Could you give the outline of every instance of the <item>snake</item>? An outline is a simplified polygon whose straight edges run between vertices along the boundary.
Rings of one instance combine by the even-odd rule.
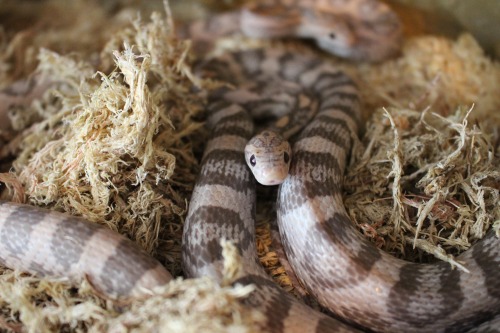
[[[362,329],[378,332],[437,332],[500,331],[500,243],[493,230],[456,259],[471,269],[469,273],[460,271],[443,262],[428,264],[411,263],[396,258],[377,248],[359,233],[346,212],[342,199],[343,174],[353,141],[361,125],[359,93],[355,84],[346,74],[316,57],[269,48],[225,54],[203,65],[214,76],[238,86],[245,85],[245,81],[253,82],[252,86],[268,88],[266,82],[292,82],[317,99],[317,113],[309,124],[302,130],[290,151],[276,131],[264,131],[256,138],[251,114],[255,108],[269,108],[278,102],[267,97],[249,98],[252,94],[223,88],[212,93],[208,99],[209,125],[212,129],[212,136],[204,152],[200,175],[193,192],[183,234],[183,264],[187,276],[210,276],[222,282],[223,261],[221,239],[234,243],[242,257],[244,269],[236,283],[253,284],[256,288],[248,302],[252,306],[259,307],[268,318],[266,329],[272,332],[350,332]],[[277,200],[277,219],[280,235],[287,258],[301,283],[333,317],[328,317],[301,304],[273,284],[256,259],[255,238],[255,184],[252,173],[259,164],[265,164],[255,177],[266,186],[280,183]],[[381,43],[364,43],[367,39],[357,38],[360,44],[348,44],[356,50],[350,53],[341,48],[328,48],[322,38],[331,26],[322,29],[298,27],[297,37],[315,37],[299,33],[303,31],[321,32],[315,43],[340,57],[377,61],[394,53],[392,48],[385,53],[376,49],[387,47],[386,37],[395,45],[397,32],[375,34]],[[341,1],[357,14],[356,19],[363,19],[353,7],[364,5],[371,8],[370,15],[376,16],[376,7],[383,18],[388,18],[385,6],[374,7],[374,1]],[[279,28],[282,23],[296,25],[295,18],[269,23],[267,15],[255,25],[263,25],[254,36],[266,38],[267,28]],[[244,20],[263,13],[263,9],[251,14],[241,12],[237,19],[245,28],[252,25]],[[204,22],[204,30],[213,33],[217,28],[216,22]],[[294,6],[306,5],[304,1],[292,1]],[[272,11],[274,21],[276,12],[283,13],[287,10]],[[285,180],[280,177],[285,171],[289,173]],[[319,1],[320,6],[335,2]],[[276,154],[271,158],[269,151],[274,149]],[[232,82],[243,76],[243,82]],[[272,171],[281,162],[279,171]],[[293,30],[288,25],[281,30]]]
[[[195,21],[193,24],[181,27],[178,34],[195,39],[194,50],[199,49],[197,53],[204,53],[211,47],[215,38],[240,32],[246,36],[256,38],[294,38],[311,40],[321,49],[328,53],[355,61],[372,62],[379,62],[398,55],[400,51],[402,40],[402,28],[400,20],[394,11],[387,5],[377,0],[260,0],[238,10],[216,15],[208,19]]]
[[[25,204],[0,201],[0,264],[18,271],[34,273],[40,276],[48,276],[62,278],[67,282],[76,285],[86,279],[96,292],[108,298],[119,298],[124,299],[141,296],[153,288],[168,283],[173,278],[162,264],[148,254],[135,243],[124,236],[101,225],[67,214]]]
[[[192,277],[209,275],[221,282],[223,261],[220,239],[235,243],[242,257],[244,270],[236,283],[251,284],[257,286],[248,303],[260,308],[268,317],[268,330],[274,332],[351,332],[360,327],[379,332],[464,332],[492,319],[491,325],[497,325],[500,297],[499,265],[500,261],[500,243],[492,230],[485,238],[458,257],[472,272],[466,273],[453,269],[448,263],[422,264],[410,263],[393,257],[377,248],[359,233],[346,212],[342,199],[342,180],[353,139],[361,125],[359,92],[351,78],[333,66],[315,57],[270,48],[242,51],[220,56],[204,65],[207,71],[221,71],[220,76],[226,78],[244,76],[262,86],[273,77],[297,83],[317,99],[317,113],[309,124],[302,130],[293,145],[290,163],[279,147],[275,158],[255,159],[252,164],[249,157],[262,148],[260,143],[250,149],[247,144],[255,140],[253,120],[248,109],[278,103],[266,97],[256,100],[241,92],[224,87],[212,93],[208,101],[209,125],[213,126],[211,139],[205,148],[200,175],[193,192],[183,234],[183,261],[186,274]],[[276,159],[290,165],[289,173],[280,186],[277,201],[277,220],[281,238],[289,262],[300,281],[322,306],[354,327],[314,311],[293,299],[271,281],[256,259],[254,222],[255,218],[255,183],[252,173],[253,164],[266,163],[275,164]],[[263,136],[271,143],[273,133],[266,130]]]
[[[264,98],[253,98],[244,92],[222,87],[210,93],[207,99],[208,126],[212,128],[212,135],[205,148],[200,173],[191,198],[182,237],[182,259],[186,277],[209,276],[221,282],[223,267],[221,239],[234,243],[243,261],[242,269],[234,284],[253,284],[255,289],[245,301],[248,306],[259,308],[266,317],[263,332],[356,332],[366,330],[381,332],[493,332],[500,327],[499,307],[500,303],[500,244],[492,232],[456,259],[471,269],[469,274],[453,269],[447,264],[415,264],[396,259],[378,249],[358,233],[346,213],[342,201],[342,177],[353,139],[361,125],[359,92],[352,78],[320,58],[271,48],[229,53],[205,64],[208,70],[228,64],[215,74],[230,77],[235,71],[253,82],[276,82],[302,88],[301,98],[291,100],[293,110],[316,108],[314,115],[305,110],[306,118],[312,118],[296,137],[289,153],[287,147],[279,153],[289,173],[278,188],[277,219],[286,254],[298,278],[324,309],[320,312],[305,305],[276,285],[257,261],[255,239],[255,181],[250,170],[254,160],[252,152],[245,154],[245,148],[253,136],[255,125],[247,108],[280,104],[281,100],[271,93]],[[134,296],[169,281],[172,277],[162,266],[127,239],[108,229],[68,215],[26,205],[0,202],[0,264],[15,269],[43,275],[64,277],[76,282],[86,279],[99,291],[107,295]],[[295,37],[313,39],[320,48],[341,57],[377,62],[397,54],[400,36],[400,25],[386,5],[371,0],[273,1],[241,11],[230,17],[238,22],[238,29],[255,37]],[[1,97],[13,97],[15,92],[4,90]],[[287,127],[277,121],[276,129]]]

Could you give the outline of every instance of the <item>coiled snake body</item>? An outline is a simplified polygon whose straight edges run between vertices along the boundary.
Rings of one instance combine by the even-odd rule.
[[[227,81],[243,73],[247,80],[265,86],[265,81],[294,82],[317,99],[318,113],[311,123],[302,131],[293,148],[290,174],[279,189],[277,208],[279,230],[288,259],[299,279],[324,307],[346,320],[376,331],[401,332],[463,332],[493,318],[486,330],[498,325],[500,299],[499,264],[500,244],[493,232],[458,259],[472,269],[469,274],[454,270],[448,264],[420,265],[398,260],[377,249],[357,232],[347,215],[341,197],[343,172],[353,136],[359,126],[359,101],[356,87],[346,75],[315,58],[271,50],[254,50],[227,55],[224,62],[219,58],[205,66]],[[243,163],[242,150],[254,131],[245,111],[260,107],[259,103],[247,103],[244,95],[240,100],[224,90],[212,94],[209,106],[210,120],[213,126],[213,136],[204,153],[200,177],[193,193],[183,237],[183,259],[186,272],[189,276],[209,275],[220,279],[222,262],[220,239],[224,238],[235,243],[246,261],[242,281],[255,284],[258,288],[249,302],[262,308],[269,318],[269,327],[274,331],[320,332],[352,330],[300,305],[271,284],[256,261],[253,228],[255,195],[250,173]],[[367,56],[369,49],[374,55],[381,54],[374,42],[379,40],[381,49],[396,44],[398,32],[381,29],[371,43],[359,37],[352,47],[358,50],[353,58],[377,61],[381,58]],[[260,32],[272,33],[267,27],[281,27],[268,22],[266,16],[259,22]],[[358,18],[363,21],[359,5],[375,2],[343,1],[358,8]],[[326,48],[317,37],[318,45],[343,57],[347,54],[335,48]],[[378,7],[380,16],[392,23],[386,7]],[[324,37],[329,25],[312,29]],[[242,25],[253,26],[242,15]],[[394,53],[387,50],[382,58]],[[377,16],[375,11],[370,12],[372,18]],[[270,103],[266,98],[261,104]]]
[[[496,315],[500,304],[500,283],[498,279],[500,259],[500,244],[493,232],[457,259],[472,269],[469,274],[453,269],[446,263],[428,265],[408,263],[397,259],[379,250],[360,236],[346,214],[341,197],[343,171],[350,149],[352,137],[356,133],[359,123],[359,103],[356,87],[345,74],[312,57],[302,56],[276,50],[253,50],[226,55],[228,65],[208,64],[209,68],[230,68],[237,62],[244,68],[240,70],[254,79],[265,72],[265,76],[278,76],[285,80],[297,82],[317,98],[319,111],[313,120],[300,134],[293,147],[293,157],[289,175],[279,189],[278,202],[278,222],[282,239],[288,258],[298,277],[319,302],[340,317],[376,331],[401,332],[463,332]],[[239,282],[255,284],[258,288],[249,302],[264,309],[269,318],[269,324],[273,331],[320,332],[352,330],[320,315],[292,300],[270,282],[260,266],[256,264],[253,226],[255,197],[253,181],[249,170],[244,164],[243,149],[253,132],[253,127],[245,108],[245,102],[235,103],[233,94],[224,91],[215,93],[209,105],[210,123],[214,123],[213,136],[205,151],[200,177],[194,190],[186,223],[183,240],[183,256],[186,273],[190,276],[209,275],[221,279],[222,256],[219,242],[221,238],[235,242],[245,260],[245,271]]]
[[[0,264],[11,268],[50,276],[65,277],[71,282],[80,283],[85,277],[100,292],[109,296],[136,296],[143,293],[143,288],[147,289],[164,284],[171,280],[171,275],[161,264],[139,248],[135,243],[108,228],[68,215],[31,206],[0,201]]]
[[[321,60],[277,50],[253,50],[229,54],[205,66],[220,75],[229,68],[251,80],[257,78],[274,82],[291,82],[316,100],[317,113],[294,143],[290,174],[280,187],[277,208],[280,231],[287,255],[301,281],[323,306],[355,327],[318,312],[297,301],[274,284],[257,262],[255,244],[255,185],[242,151],[255,130],[246,108],[259,105],[260,101],[242,101],[227,88],[220,88],[209,96],[208,111],[213,133],[204,153],[201,172],[193,193],[183,235],[183,263],[187,276],[208,275],[220,280],[222,276],[222,258],[221,239],[233,241],[244,261],[244,267],[236,283],[254,284],[256,289],[246,302],[251,306],[259,307],[267,317],[266,331],[276,332],[354,332],[360,327],[389,332],[462,332],[476,327],[476,331],[488,332],[498,328],[500,320],[500,243],[492,232],[459,258],[471,270],[469,274],[451,269],[448,264],[420,265],[398,260],[380,251],[359,235],[346,215],[341,196],[343,169],[360,122],[358,92],[350,78]],[[114,295],[136,294],[142,288],[166,283],[171,277],[164,268],[141,252],[130,242],[111,232],[84,222],[67,223],[65,215],[3,202],[0,206],[0,263],[14,268],[75,279],[86,277],[101,291]],[[352,42],[354,58],[370,58],[376,62],[394,51],[378,51],[376,40],[387,36],[387,26],[383,24],[379,34],[359,34],[359,38],[337,38],[348,32],[366,30],[370,25],[365,20],[360,29],[351,29],[355,22],[345,19],[338,20],[332,33],[332,25],[317,24],[325,21],[325,9],[333,2],[343,4],[338,10],[372,17],[371,28],[378,26],[373,22],[393,22],[387,8],[369,0],[315,1],[316,10],[310,10],[306,1],[290,1],[303,11],[304,16],[281,16],[281,21],[295,27],[295,35],[310,37],[319,32],[328,37]],[[277,17],[261,16],[259,9],[246,13],[246,28],[258,29],[258,34],[269,34]],[[96,256],[96,251],[106,259],[99,265],[87,260]],[[336,47],[332,50],[343,56],[351,56],[346,48]],[[318,45],[328,50],[325,40],[317,38]],[[382,46],[394,43],[380,39]],[[222,65],[223,70],[217,70],[217,62]]]

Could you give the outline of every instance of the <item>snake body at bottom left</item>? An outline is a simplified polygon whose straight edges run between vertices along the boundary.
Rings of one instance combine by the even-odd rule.
[[[125,297],[141,295],[146,290],[169,282],[173,278],[162,265],[129,239],[103,226],[61,213],[28,205],[0,201],[0,264],[17,270],[55,277],[63,277],[76,284],[85,279],[101,294],[113,297]]]

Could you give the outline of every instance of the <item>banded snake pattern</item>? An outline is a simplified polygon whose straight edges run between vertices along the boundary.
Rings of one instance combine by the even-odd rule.
[[[353,138],[360,126],[359,99],[356,86],[348,76],[317,58],[270,49],[227,54],[205,65],[209,70],[214,63],[224,64],[251,80],[258,78],[297,83],[317,104],[317,113],[294,142],[290,174],[280,187],[277,206],[279,228],[288,258],[300,280],[325,308],[344,320],[338,320],[313,310],[297,301],[274,284],[257,262],[255,246],[255,185],[244,157],[244,147],[255,131],[245,101],[238,100],[241,96],[223,88],[211,93],[207,108],[213,133],[204,153],[201,172],[193,193],[183,235],[183,259],[186,276],[208,275],[220,280],[222,266],[221,239],[230,240],[236,245],[244,261],[244,271],[236,283],[253,283],[257,288],[246,302],[263,310],[268,319],[265,329],[272,332],[353,332],[363,328],[383,332],[463,332],[469,330],[489,332],[500,328],[500,280],[500,243],[492,232],[459,258],[472,272],[467,274],[440,263],[429,265],[407,263],[396,259],[377,249],[358,234],[347,216],[341,198],[343,172]],[[109,295],[130,296],[139,294],[141,289],[167,283],[172,277],[158,262],[149,257],[130,241],[104,228],[62,214],[27,206],[3,202],[0,206],[0,263],[13,268],[45,275],[66,276],[75,282],[87,277],[97,289]],[[324,30],[320,23],[325,17],[308,11],[307,1],[283,1],[287,8],[300,8],[306,15],[284,15],[288,30],[298,24],[294,35],[313,39],[318,32],[336,31],[335,38],[350,48],[332,47],[320,37],[316,40],[319,46],[336,54],[362,60],[378,61],[395,52],[384,43],[384,33],[367,38],[357,38],[346,33],[363,10],[387,23],[388,7],[369,0],[325,1],[314,1],[318,8],[330,8],[330,2],[342,4],[337,9],[342,12],[354,12],[354,22],[342,20]],[[245,30],[256,31],[256,36],[265,37],[282,25],[271,24],[278,18],[264,16],[257,10],[238,14]],[[106,259],[99,263],[90,260],[97,255]],[[270,37],[284,37],[281,32]],[[352,54],[345,50],[358,50]]]

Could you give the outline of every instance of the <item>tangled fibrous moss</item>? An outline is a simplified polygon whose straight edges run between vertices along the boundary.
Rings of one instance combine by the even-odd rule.
[[[119,304],[96,296],[88,282],[84,281],[78,289],[74,289],[64,281],[51,279],[42,279],[9,271],[3,271],[0,280],[0,329],[16,332],[112,332],[119,333],[132,332],[136,333],[145,332],[231,332],[252,333],[261,332],[266,318],[258,311],[243,305],[241,299],[248,297],[253,290],[253,286],[230,285],[237,275],[241,262],[236,249],[226,242],[223,246],[226,269],[222,286],[208,278],[192,279],[187,280],[177,279],[166,285],[158,287],[147,295],[124,304]]]
[[[500,186],[499,160],[495,155],[491,137],[483,132],[477,124],[470,124],[468,119],[472,109],[466,113],[461,109],[447,118],[427,111],[420,112],[410,110],[392,109],[376,112],[365,135],[366,150],[359,151],[347,173],[347,188],[352,192],[345,201],[350,215],[366,236],[373,240],[377,246],[399,257],[414,261],[427,262],[430,254],[464,270],[468,269],[455,260],[453,256],[466,250],[476,241],[482,238],[491,227],[499,231],[500,209],[498,205]]]
[[[500,107],[500,99],[497,92],[500,85],[500,63],[487,56],[484,51],[470,34],[464,33],[455,40],[442,37],[428,35],[407,39],[403,46],[401,57],[378,65],[363,64],[359,66],[345,66],[355,76],[360,84],[360,89],[365,108],[365,114],[367,119],[377,108],[390,106],[400,109],[423,110],[430,106],[432,111],[446,116],[454,113],[457,108],[465,106],[467,108],[474,104],[474,112],[470,115],[471,119],[482,119],[489,118],[487,131],[500,125],[500,118],[497,111]]]
[[[500,84],[500,64],[486,56],[473,37],[465,33],[455,41],[443,37],[425,36],[409,39],[404,43],[401,57],[381,64],[356,66],[340,64],[359,81],[367,127],[363,135],[364,148],[358,147],[347,169],[347,190],[345,203],[351,216],[360,227],[361,231],[379,247],[399,257],[418,262],[432,261],[434,256],[466,270],[454,257],[468,248],[485,234],[486,230],[492,226],[498,230],[499,212],[496,203],[499,187],[497,149],[499,120],[497,111],[500,107],[500,99],[497,91]]]
[[[138,20],[129,28],[117,34],[122,42],[122,50],[112,52],[115,69],[110,73],[96,72],[90,63],[44,50],[40,52],[39,73],[53,83],[52,90],[46,93],[45,100],[35,105],[32,112],[37,112],[43,119],[21,132],[22,149],[13,163],[13,170],[32,204],[48,206],[101,223],[130,237],[152,254],[157,249],[160,226],[180,218],[185,209],[185,193],[195,177],[193,166],[196,162],[190,144],[182,140],[201,126],[189,118],[201,110],[201,100],[190,94],[194,79],[185,60],[189,44],[175,38],[171,25],[158,14],[153,14],[151,22],[145,25]],[[113,39],[106,48],[120,48]]]

